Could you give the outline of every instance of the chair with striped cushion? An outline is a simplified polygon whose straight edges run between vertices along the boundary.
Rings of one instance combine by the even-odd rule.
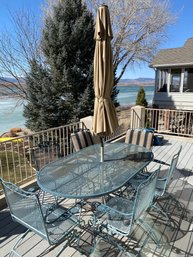
[[[128,129],[126,134],[125,143],[133,144],[143,146],[149,149],[152,147],[154,134],[152,132],[144,130],[134,129]]]
[[[80,130],[82,131],[74,132],[72,133],[71,136],[72,143],[74,148],[76,152],[80,151],[81,149],[89,146],[94,144],[94,142],[91,132],[88,130]]]

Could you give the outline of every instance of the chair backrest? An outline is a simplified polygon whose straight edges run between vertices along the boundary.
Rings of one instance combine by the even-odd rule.
[[[89,146],[94,144],[93,138],[91,132],[88,130],[80,130],[82,131],[74,132],[72,133],[71,136],[72,143],[74,148],[76,152],[80,151],[81,149]]]
[[[13,220],[18,222],[33,231],[38,234],[43,238],[49,241],[47,230],[44,222],[43,215],[38,196],[37,195],[33,193],[29,193],[21,189],[15,185],[9,182],[4,181],[0,177],[0,181],[3,187],[3,188],[5,195],[6,201],[10,210],[11,215]]]
[[[133,204],[128,198],[124,197],[117,197],[111,198],[109,202],[107,202],[108,207],[101,207],[107,212],[108,218],[108,229],[110,234],[113,233],[120,235],[125,236],[129,235],[132,230],[132,227],[137,219],[141,216],[141,214],[145,211],[151,206],[155,192],[155,188],[158,175],[159,171],[160,171],[160,167],[154,172],[142,183],[138,187]],[[101,210],[99,206],[99,212]]]
[[[179,151],[175,154],[174,155],[172,158],[172,160],[169,168],[166,173],[165,180],[165,182],[163,186],[163,190],[162,195],[163,195],[165,191],[166,191],[170,183],[172,178],[173,178],[174,173],[176,169],[179,157],[182,147],[181,145]]]
[[[134,221],[138,219],[142,213],[148,209],[151,205],[153,201],[153,199],[155,195],[155,189],[159,171],[160,171],[160,167],[150,175],[144,182],[140,184],[137,190],[135,201],[134,212],[133,217]]]
[[[35,166],[37,170],[41,169],[42,167],[51,162],[61,157],[62,156],[61,154],[60,147],[59,143],[51,140],[45,140],[47,141],[42,141],[32,146],[31,150],[31,154],[32,162]]]
[[[180,148],[178,152],[172,157],[172,159],[169,170],[168,169],[167,184],[169,184],[174,175],[174,173],[176,169],[179,158],[180,153],[182,149],[182,146],[180,146]]]
[[[154,136],[153,132],[148,131],[144,130],[134,129],[128,129],[126,134],[125,143],[133,144],[143,146],[149,149],[152,147],[153,141],[153,136]]]

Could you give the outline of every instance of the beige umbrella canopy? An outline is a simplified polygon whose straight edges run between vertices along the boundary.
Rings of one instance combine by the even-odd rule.
[[[101,137],[112,134],[118,126],[118,122],[115,109],[111,99],[112,90],[114,82],[113,66],[112,59],[111,39],[113,38],[108,7],[105,5],[101,5],[98,10],[96,22],[95,33],[95,38],[96,42],[94,58],[94,84],[95,98],[94,109],[93,128],[93,132]]]

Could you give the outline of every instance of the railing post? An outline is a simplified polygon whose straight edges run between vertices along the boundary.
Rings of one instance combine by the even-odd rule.
[[[92,128],[93,116],[88,116],[83,118],[82,119],[81,117],[80,122],[83,122],[87,129],[89,129],[92,133]]]
[[[144,106],[140,106],[138,105],[131,108],[131,127],[132,129],[139,128],[144,128],[145,126],[145,108]]]
[[[93,120],[93,116],[88,116],[83,118],[82,119],[81,117],[80,122],[85,123],[83,124],[87,127],[86,128],[90,130],[93,135],[94,142],[96,143],[100,143],[100,138],[97,136],[93,134],[92,126]]]

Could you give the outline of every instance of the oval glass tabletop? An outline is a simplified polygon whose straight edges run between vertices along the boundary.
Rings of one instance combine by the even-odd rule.
[[[146,167],[153,157],[152,151],[140,146],[132,145],[121,143],[109,143],[104,145],[104,162],[100,162],[100,152],[101,148],[100,144],[96,144],[83,149],[80,151],[59,159],[43,167],[37,174],[37,182],[41,189],[52,194],[52,195],[67,198],[81,199],[86,198],[92,198],[105,195],[117,190],[129,181],[133,176]]]

